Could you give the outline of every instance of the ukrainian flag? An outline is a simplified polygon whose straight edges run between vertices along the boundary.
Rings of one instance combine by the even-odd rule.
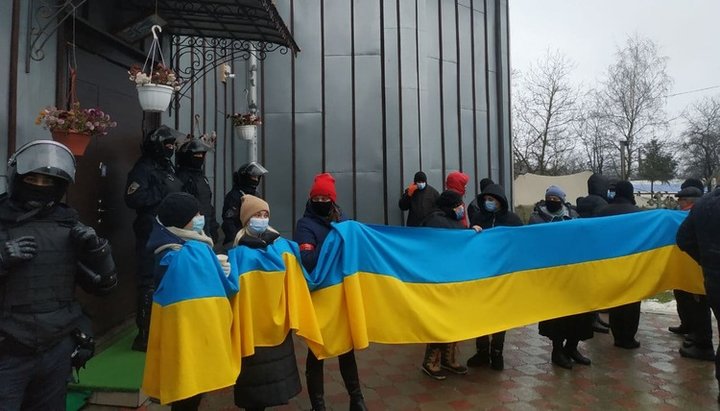
[[[154,295],[148,345],[143,382],[143,391],[152,397],[158,398],[162,405],[203,393],[234,385],[240,370],[239,350],[232,338],[231,330],[234,324],[231,300],[238,292],[237,276],[226,277],[212,249],[205,244],[197,241],[187,241],[180,250],[168,252],[159,263],[168,269]]]
[[[664,290],[676,288],[703,294],[702,276],[698,265],[675,245],[676,232],[687,212],[661,210],[615,216],[518,227],[499,227],[477,234],[472,230],[457,230],[364,225],[353,221],[336,224],[324,243],[317,268],[309,275],[313,302],[322,333],[324,346],[311,346],[319,358],[333,357],[353,349],[364,349],[371,342],[395,344],[460,341],[545,320],[634,302]]]

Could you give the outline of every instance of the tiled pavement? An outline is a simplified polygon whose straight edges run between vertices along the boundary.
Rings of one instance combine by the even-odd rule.
[[[575,365],[574,370],[566,370],[550,364],[551,345],[547,339],[538,335],[536,325],[508,331],[504,356],[506,369],[500,372],[488,368],[472,369],[467,376],[450,375],[445,381],[433,381],[418,369],[425,349],[422,345],[374,345],[356,354],[367,405],[370,410],[525,410],[540,409],[577,410],[613,410],[622,409],[683,410],[716,409],[718,388],[713,375],[713,363],[681,358],[677,351],[682,340],[666,330],[678,321],[675,315],[643,312],[638,337],[643,346],[635,351],[613,347],[611,335],[598,334],[591,340],[581,343],[580,349],[594,361],[591,366]],[[331,410],[347,410],[348,398],[343,388],[337,360],[326,360],[326,400]],[[234,410],[231,388],[206,395],[201,408],[205,410]],[[303,392],[286,405],[275,410],[309,410],[310,404],[303,386]],[[296,342],[299,371],[303,372],[306,353],[305,344]],[[473,341],[466,341],[461,344],[461,356],[464,360],[474,353]],[[150,404],[149,410],[164,410],[170,408]]]

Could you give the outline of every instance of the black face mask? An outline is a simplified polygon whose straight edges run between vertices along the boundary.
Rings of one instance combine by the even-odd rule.
[[[163,156],[164,158],[169,160],[173,155],[176,149],[172,148],[163,147]]]
[[[547,209],[551,212],[554,213],[558,211],[562,208],[563,204],[561,201],[554,201],[546,200],[545,204]]]
[[[311,201],[311,206],[314,212],[318,215],[322,217],[326,217],[330,215],[330,214],[333,209],[333,203],[330,201],[325,202]]]
[[[202,169],[204,162],[204,157],[199,158],[197,157],[192,157],[189,162],[191,168],[199,170]]]
[[[22,204],[23,208],[30,210],[49,206],[60,201],[66,189],[66,185],[58,183],[57,185],[49,186],[38,186],[19,181],[16,187],[13,191],[13,199]]]
[[[249,194],[253,195],[257,192],[257,188],[260,182],[259,180],[255,180],[246,175],[242,175],[239,182],[239,187],[245,194]]]

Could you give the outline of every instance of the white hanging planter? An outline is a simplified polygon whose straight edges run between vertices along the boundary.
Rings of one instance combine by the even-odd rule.
[[[138,98],[141,106],[144,111],[153,112],[162,112],[166,111],[175,91],[173,87],[165,85],[148,83],[143,85],[137,85]]]
[[[236,126],[236,131],[239,138],[246,140],[254,140],[257,135],[257,125],[243,125],[241,126]]]

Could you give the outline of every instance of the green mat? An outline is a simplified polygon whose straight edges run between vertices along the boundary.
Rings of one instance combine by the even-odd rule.
[[[66,398],[66,411],[77,411],[81,409],[85,405],[87,400],[91,393],[88,391],[68,391]]]
[[[132,327],[119,336],[117,341],[95,356],[87,363],[86,367],[80,371],[79,382],[74,384],[70,384],[69,389],[77,391],[109,391],[136,392],[141,388],[145,359],[145,353],[132,351],[131,346],[136,330]]]

